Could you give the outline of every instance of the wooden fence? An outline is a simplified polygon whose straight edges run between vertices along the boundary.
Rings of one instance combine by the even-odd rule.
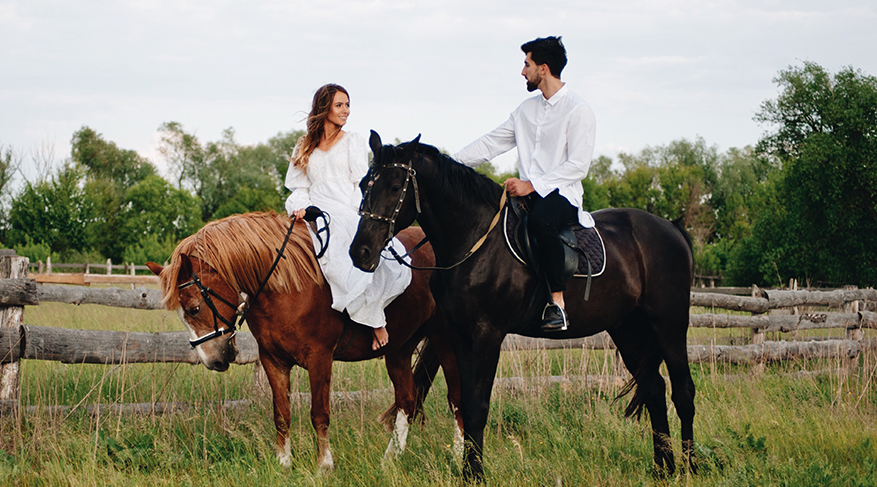
[[[28,267],[38,271],[32,276],[38,283],[49,284],[70,284],[87,286],[93,283],[114,284],[158,284],[158,277],[151,274],[147,275],[137,275],[135,271],[149,271],[148,266],[129,263],[118,265],[113,265],[111,259],[107,259],[106,264],[94,264],[87,262],[83,264],[67,264],[63,263],[53,264],[48,257],[46,263],[40,261],[28,264]],[[83,271],[80,273],[63,272],[57,273],[52,271],[59,269],[68,270],[74,269]],[[113,270],[122,270],[123,274],[113,274]],[[95,273],[91,271],[106,271],[102,273]]]
[[[691,306],[747,312],[747,316],[713,313],[691,314],[690,326],[694,328],[741,328],[750,330],[750,345],[690,345],[687,349],[691,363],[720,362],[736,364],[759,364],[781,360],[824,358],[853,359],[866,350],[877,349],[877,338],[865,336],[864,329],[877,329],[877,314],[874,309],[877,298],[877,289],[845,289],[830,291],[803,291],[761,290],[746,288],[752,295],[747,297],[721,293],[691,292]],[[84,330],[26,325],[22,322],[23,306],[49,302],[102,305],[140,309],[161,309],[159,291],[142,288],[130,290],[117,288],[99,289],[63,286],[39,285],[32,279],[27,279],[27,258],[4,256],[0,258],[0,400],[18,399],[18,366],[20,360],[50,360],[73,364],[91,363],[104,364],[171,362],[199,364],[197,354],[190,348],[186,332],[144,333]],[[614,345],[606,332],[586,338],[567,340],[546,340],[510,335],[503,344],[503,350],[578,348],[613,349]],[[258,355],[255,341],[250,333],[238,333],[237,338],[239,353],[235,364],[256,363]],[[844,338],[800,338],[799,331],[832,328],[844,330]],[[774,332],[789,334],[789,340],[765,341],[765,334]],[[798,307],[817,307],[822,310],[793,314]],[[773,310],[792,309],[784,314],[770,314]]]

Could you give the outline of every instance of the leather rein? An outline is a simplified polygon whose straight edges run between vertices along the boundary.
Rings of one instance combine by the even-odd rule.
[[[194,340],[189,340],[192,349],[214,338],[231,333],[233,338],[238,328],[241,327],[251,306],[256,300],[276,268],[281,258],[285,259],[284,252],[293,230],[296,218],[293,214],[290,225],[280,249],[276,249],[277,255],[272,265],[252,299],[248,296],[244,301],[237,305],[233,304],[202,283],[200,279],[193,270],[190,280],[178,286],[178,291],[194,285],[197,287],[208,307],[213,312],[214,331]],[[230,307],[236,309],[235,313],[230,319],[223,316],[219,313],[213,300],[214,297]],[[219,329],[219,321],[225,324],[227,328]]]
[[[421,213],[419,190],[416,177],[416,171],[413,167],[413,157],[406,164],[398,163],[385,164],[382,168],[398,168],[405,169],[407,173],[405,181],[402,187],[400,196],[391,216],[376,215],[365,209],[375,182],[379,179],[380,173],[369,170],[370,175],[359,211],[360,216],[379,221],[385,222],[389,224],[388,234],[382,248],[385,249],[394,236],[395,223],[403,204],[410,181],[413,185],[415,196],[415,205],[418,217]],[[503,189],[498,212],[493,218],[487,231],[464,256],[461,260],[451,266],[443,267],[421,267],[410,264],[403,259],[410,255],[428,241],[428,237],[425,237],[409,251],[400,256],[391,245],[388,249],[396,261],[405,266],[415,270],[450,270],[462,264],[472,256],[482,245],[499,220],[507,199],[507,191]]]

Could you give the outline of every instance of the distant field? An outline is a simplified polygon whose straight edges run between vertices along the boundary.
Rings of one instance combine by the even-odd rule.
[[[0,421],[0,485],[128,485],[132,486],[187,485],[455,485],[460,485],[459,464],[451,452],[452,422],[444,397],[446,390],[441,376],[426,403],[428,422],[412,429],[407,452],[396,461],[381,463],[389,436],[374,419],[393,401],[382,360],[334,365],[333,390],[378,390],[363,400],[334,403],[330,435],[337,468],[328,478],[315,473],[315,440],[306,403],[293,401],[293,468],[284,469],[275,462],[270,398],[256,390],[252,366],[234,366],[225,374],[212,373],[200,366],[157,364],[106,366],[27,361],[22,363],[22,404],[26,406],[81,405],[70,415],[4,415]],[[877,353],[862,356],[854,369],[837,359],[770,365],[762,368],[713,364],[691,365],[697,389],[695,427],[701,474],[693,479],[681,474],[660,483],[651,477],[651,438],[647,422],[622,417],[627,398],[614,402],[619,387],[612,383],[590,387],[581,382],[584,376],[617,373],[614,352],[567,350],[504,353],[497,377],[564,376],[567,383],[548,385],[530,379],[527,390],[496,388],[486,433],[485,458],[487,485],[598,485],[602,486],[669,485],[730,486],[746,485],[817,486],[874,486],[877,478]],[[174,313],[48,303],[25,310],[25,322],[32,325],[138,331],[175,331],[183,329]],[[83,412],[88,405],[177,401],[196,405],[191,411],[160,416],[88,415]],[[700,329],[690,331],[692,342],[742,343],[749,332]],[[249,408],[223,410],[216,402],[233,399],[252,399]],[[293,392],[307,392],[306,371],[293,371]],[[677,456],[679,422],[669,401]]]

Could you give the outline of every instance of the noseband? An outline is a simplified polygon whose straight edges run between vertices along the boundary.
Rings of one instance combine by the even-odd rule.
[[[389,224],[388,234],[384,242],[384,247],[394,236],[395,223],[403,204],[408,189],[409,181],[413,184],[415,196],[415,203],[417,214],[421,215],[421,209],[418,185],[416,177],[416,170],[412,167],[414,158],[410,158],[407,164],[397,163],[392,163],[381,166],[384,168],[401,168],[406,170],[407,174],[401,190],[401,194],[393,212],[389,217],[375,214],[365,210],[367,203],[370,211],[370,198],[371,192],[375,183],[380,177],[380,173],[375,172],[373,168],[369,169],[369,173],[370,177],[359,209],[359,215],[374,220],[385,222]]]
[[[244,307],[247,303],[247,300],[236,306],[218,294],[210,288],[204,285],[195,272],[193,271],[191,280],[177,287],[181,290],[193,285],[197,286],[204,300],[207,304],[208,308],[212,311],[214,320],[214,331],[195,340],[190,340],[190,344],[193,349],[199,345],[214,338],[230,333],[236,332],[237,327],[241,325],[246,314]],[[219,313],[213,301],[213,296],[232,308],[237,309],[231,319],[227,319]],[[222,321],[228,327],[221,330],[218,327],[218,321]]]
[[[254,295],[238,305],[233,304],[202,283],[200,279],[193,270],[190,280],[178,286],[178,291],[193,285],[197,286],[203,299],[213,314],[214,324],[214,331],[194,340],[190,340],[190,344],[193,349],[199,345],[214,338],[230,333],[234,334],[244,321],[251,306],[256,300],[276,268],[281,258],[285,259],[284,252],[294,227],[297,217],[293,216],[288,230],[280,249],[275,249],[278,254],[267,274]],[[230,320],[219,313],[213,301],[213,296],[236,311]],[[228,327],[220,330],[218,326],[219,320]]]
[[[370,175],[359,211],[360,216],[375,220],[389,223],[388,234],[382,246],[382,250],[387,248],[387,244],[394,236],[394,227],[405,198],[409,182],[413,183],[415,194],[415,205],[418,216],[422,213],[421,209],[419,191],[412,156],[406,164],[396,162],[383,165],[382,168],[401,168],[407,171],[406,178],[401,191],[400,197],[391,216],[387,217],[381,215],[377,215],[365,210],[368,201],[370,207],[370,197],[374,184],[379,179],[380,174],[374,171],[371,167],[368,174]],[[428,237],[424,237],[424,239],[403,255],[399,256],[392,245],[388,248],[394,259],[402,265],[417,270],[441,271],[453,269],[467,260],[482,246],[488,235],[497,224],[507,200],[507,193],[504,188],[500,201],[498,211],[492,220],[487,231],[458,262],[450,266],[442,267],[423,267],[415,266],[403,260],[427,242]]]

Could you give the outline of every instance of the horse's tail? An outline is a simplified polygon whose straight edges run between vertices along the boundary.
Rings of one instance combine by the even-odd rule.
[[[682,223],[684,217],[680,217],[671,221],[671,222],[676,229],[681,233],[685,240],[689,248],[693,252],[693,242],[690,235],[687,231]]]
[[[661,361],[662,360],[657,350],[642,358],[635,371],[633,371],[633,376],[624,386],[615,399],[616,401],[633,391],[634,393],[632,398],[625,410],[625,417],[630,417],[634,416],[639,420],[645,407],[646,398],[647,394],[644,387],[639,387],[647,383],[648,377],[655,368],[649,363],[655,360]]]
[[[428,338],[424,338],[419,347],[419,353],[413,367],[413,372],[416,395],[415,408],[412,421],[419,417],[422,423],[425,419],[423,409],[423,403],[430,389],[434,379],[438,372],[440,365],[437,353],[434,346],[430,342]],[[379,421],[390,431],[392,431],[396,416],[396,412],[401,408],[394,402],[386,411],[379,416]]]

